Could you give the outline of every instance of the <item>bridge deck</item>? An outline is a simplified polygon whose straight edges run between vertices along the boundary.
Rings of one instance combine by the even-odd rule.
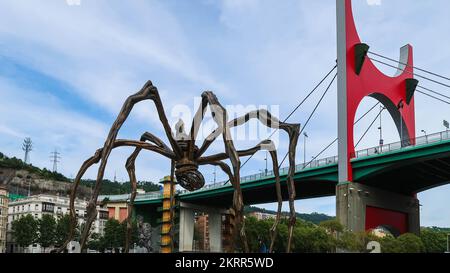
[[[352,164],[354,172],[354,181],[392,191],[408,195],[423,191],[430,188],[449,183],[450,179],[450,132],[442,132],[436,134],[420,137],[411,142],[416,144],[403,148],[400,142],[388,144],[356,152]],[[297,165],[294,178],[296,186],[297,199],[303,199],[335,195],[335,190],[338,180],[337,156]],[[275,183],[273,172],[269,170],[267,174],[262,173],[241,177],[241,182],[245,205],[276,202]],[[221,183],[209,184],[199,190],[193,192],[181,191],[177,192],[179,200],[200,203],[222,205],[229,205],[232,199],[233,189],[230,183],[220,182]],[[153,193],[136,196],[136,204],[156,204],[161,202],[161,195]],[[281,168],[280,173],[283,195],[283,199],[287,201],[286,178],[288,168]]]

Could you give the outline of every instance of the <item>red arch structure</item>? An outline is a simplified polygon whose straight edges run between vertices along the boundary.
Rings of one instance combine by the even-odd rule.
[[[402,146],[413,144],[415,137],[415,118],[413,93],[418,82],[413,79],[413,50],[411,45],[406,45],[400,49],[400,63],[396,75],[392,77],[386,75],[379,70],[367,56],[368,46],[362,43],[357,32],[352,11],[352,0],[338,0],[338,25],[338,93],[339,161],[339,182],[352,181],[352,170],[350,160],[354,155],[354,130],[353,126],[357,109],[361,101],[367,96],[373,97],[381,102],[391,115],[402,138]]]
[[[357,32],[352,11],[352,0],[337,0],[338,88],[338,129],[339,183],[336,190],[338,219],[351,231],[361,231],[375,228],[379,226],[389,226],[401,233],[408,232],[418,233],[420,229],[420,223],[418,201],[416,196],[406,196],[361,184],[353,181],[351,160],[354,156],[355,151],[354,134],[354,124],[356,111],[361,102],[365,97],[369,96],[379,100],[391,115],[397,127],[401,140],[402,147],[415,143],[415,129],[414,92],[418,82],[414,79],[413,62],[413,50],[411,46],[407,45],[401,48],[399,66],[397,72],[394,76],[388,76],[381,72],[368,57],[369,46],[362,43]],[[404,204],[415,204],[409,206]]]

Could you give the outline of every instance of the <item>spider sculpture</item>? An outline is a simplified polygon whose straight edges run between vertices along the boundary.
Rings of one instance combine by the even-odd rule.
[[[271,155],[275,177],[278,208],[276,219],[270,231],[271,238],[270,251],[272,251],[281,212],[282,198],[276,148],[271,140],[265,140],[249,150],[236,151],[229,128],[241,125],[254,118],[256,118],[267,127],[285,130],[289,136],[289,171],[287,177],[287,184],[290,212],[287,252],[290,252],[293,229],[296,219],[294,204],[295,192],[293,177],[295,170],[295,157],[296,147],[299,135],[300,125],[281,122],[265,110],[257,110],[231,121],[227,121],[228,117],[225,109],[212,92],[207,91],[202,94],[202,102],[194,117],[189,134],[185,133],[183,121],[179,121],[176,125],[176,132],[174,136],[168,121],[157,89],[149,80],[141,90],[127,99],[110,130],[103,147],[97,150],[94,155],[83,163],[76,177],[70,198],[71,229],[66,243],[61,247],[60,252],[64,250],[68,242],[72,239],[77,221],[74,206],[74,202],[78,186],[83,175],[92,165],[100,163],[93,193],[87,207],[87,216],[85,226],[82,232],[80,241],[81,249],[85,248],[90,228],[97,214],[96,205],[105,170],[109,155],[114,148],[126,146],[135,148],[134,152],[128,158],[125,165],[132,185],[132,191],[129,204],[129,212],[132,208],[136,194],[137,183],[135,173],[135,160],[142,150],[153,151],[171,160],[171,182],[176,177],[177,182],[185,189],[192,191],[202,188],[205,183],[204,177],[198,169],[200,165],[211,165],[218,166],[227,174],[234,189],[231,212],[234,217],[231,248],[234,247],[235,238],[240,235],[244,252],[249,251],[245,233],[243,214],[243,201],[240,183],[240,157],[249,156],[260,150],[267,150]],[[169,146],[148,131],[141,136],[140,141],[117,139],[118,132],[130,113],[134,105],[145,100],[153,100],[161,122],[169,142]],[[208,105],[217,127],[204,141],[199,148],[195,143],[200,125],[204,117]],[[219,135],[223,136],[225,152],[208,156],[202,156]],[[127,220],[127,234],[125,252],[129,250],[131,231],[131,212]],[[227,164],[222,160],[230,160],[231,167]],[[173,207],[170,211],[173,215]],[[234,248],[226,251],[234,251]]]

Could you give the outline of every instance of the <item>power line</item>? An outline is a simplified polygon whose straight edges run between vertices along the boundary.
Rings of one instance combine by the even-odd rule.
[[[25,138],[22,145],[22,149],[25,153],[24,158],[24,162],[26,165],[29,161],[29,154],[32,150],[33,147],[31,138],[27,137],[29,138]]]
[[[415,73],[414,73],[410,71],[405,69],[404,71],[414,76],[430,81],[437,84],[441,85],[445,87],[450,88],[450,85],[443,83],[440,82],[425,76]],[[387,66],[396,69],[398,69],[399,68],[395,66],[379,60],[372,58],[368,57],[369,59],[373,61]]]
[[[417,70],[421,71],[440,78],[450,81],[450,78],[438,74],[430,71],[428,70],[422,69],[418,67],[410,65],[394,59],[392,58],[387,57],[377,53],[369,51],[368,53],[382,58],[390,61],[398,63],[407,67],[413,68]]]
[[[50,154],[51,161],[53,164],[53,172],[57,172],[57,165],[60,161],[58,160],[61,159],[60,154],[60,153],[55,149],[56,150],[50,153],[51,155]]]

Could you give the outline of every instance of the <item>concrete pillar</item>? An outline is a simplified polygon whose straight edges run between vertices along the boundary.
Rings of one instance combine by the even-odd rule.
[[[193,251],[193,246],[194,224],[194,210],[190,208],[182,207],[180,207],[180,216],[179,221],[180,219],[179,232],[179,251],[182,252],[189,252]]]
[[[223,251],[222,246],[222,216],[220,212],[216,211],[210,211],[209,213],[208,211],[209,232],[209,236],[210,252],[221,252]]]
[[[406,228],[405,232],[409,232],[419,235],[420,229],[419,200],[416,197],[403,195],[352,182],[347,183],[341,183],[337,186],[336,193],[336,215],[340,222],[349,230],[355,232],[365,231],[368,225],[374,225],[402,226],[404,219]]]

